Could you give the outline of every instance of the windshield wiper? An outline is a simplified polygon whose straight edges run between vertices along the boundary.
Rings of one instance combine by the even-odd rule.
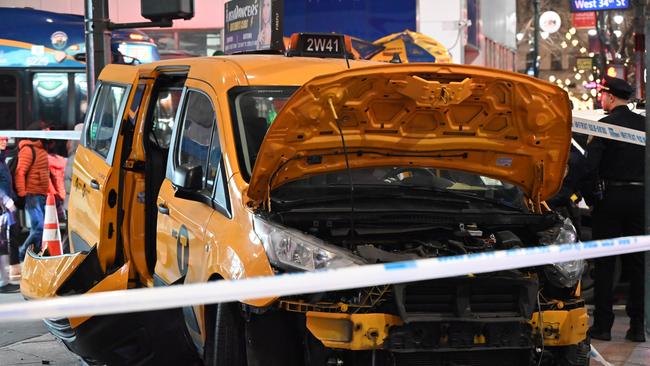
[[[522,208],[508,202],[496,199],[474,195],[469,193],[460,192],[453,190],[431,187],[426,187],[403,185],[399,185],[397,186],[403,189],[422,191],[454,196],[454,197],[463,198],[475,201],[479,201],[494,204],[519,211],[522,211]]]

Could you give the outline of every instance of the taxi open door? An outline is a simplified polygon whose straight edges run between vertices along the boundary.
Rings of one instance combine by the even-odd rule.
[[[143,89],[137,86],[138,68],[122,65],[109,65],[101,73],[93,100],[87,116],[82,134],[81,141],[75,156],[70,197],[69,221],[76,223],[69,234],[72,252],[88,251],[95,246],[102,271],[113,263],[117,256],[122,255],[118,229],[120,205],[120,163],[114,161],[122,156],[123,140],[127,135],[122,132],[125,123],[134,124],[129,119],[134,117],[130,110],[139,108],[143,95]]]

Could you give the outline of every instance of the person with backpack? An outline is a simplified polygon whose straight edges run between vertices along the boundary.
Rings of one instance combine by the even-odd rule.
[[[25,210],[30,219],[30,231],[29,235],[20,247],[19,254],[19,258],[21,262],[23,261],[27,250],[30,245],[34,245],[34,251],[39,253],[41,245],[43,231],[44,217],[44,211],[50,180],[50,174],[48,160],[48,154],[41,141],[37,139],[31,140],[20,140],[14,179],[17,196],[25,198]]]

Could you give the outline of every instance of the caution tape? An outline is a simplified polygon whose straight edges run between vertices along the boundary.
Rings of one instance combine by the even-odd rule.
[[[645,146],[646,136],[645,131],[641,131],[593,120],[586,115],[581,114],[574,112],[572,119],[572,131],[583,134],[619,141],[625,142],[638,145]]]
[[[81,131],[67,130],[0,130],[0,136],[15,138],[38,139],[61,140],[80,140],[81,135]]]
[[[359,288],[467,275],[543,265],[560,262],[630,253],[650,250],[650,236],[636,236],[606,240],[495,251],[408,261],[350,267],[332,270],[305,272],[263,277],[164,287],[134,289],[69,296],[0,305],[0,322],[19,321],[40,319],[99,315],[164,309],[206,304],[239,301],[246,299],[257,299]]]

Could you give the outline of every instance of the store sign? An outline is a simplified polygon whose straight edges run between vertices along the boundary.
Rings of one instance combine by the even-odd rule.
[[[596,12],[580,12],[578,13],[572,13],[572,26],[577,29],[592,29],[596,28]]]
[[[282,38],[283,34],[282,25],[282,19],[283,15],[282,8],[283,0],[234,0],[225,3],[225,34],[224,51],[228,54],[260,50],[283,50],[283,45]]]
[[[627,9],[629,5],[630,0],[571,0],[570,3],[571,8],[571,12],[594,11],[608,10]]]
[[[561,25],[561,19],[558,13],[551,11],[547,11],[542,13],[539,20],[541,30],[548,33],[555,33],[560,29]]]
[[[589,57],[580,57],[576,58],[576,68],[579,70],[583,70],[588,71],[592,70],[593,66],[593,59]]]

